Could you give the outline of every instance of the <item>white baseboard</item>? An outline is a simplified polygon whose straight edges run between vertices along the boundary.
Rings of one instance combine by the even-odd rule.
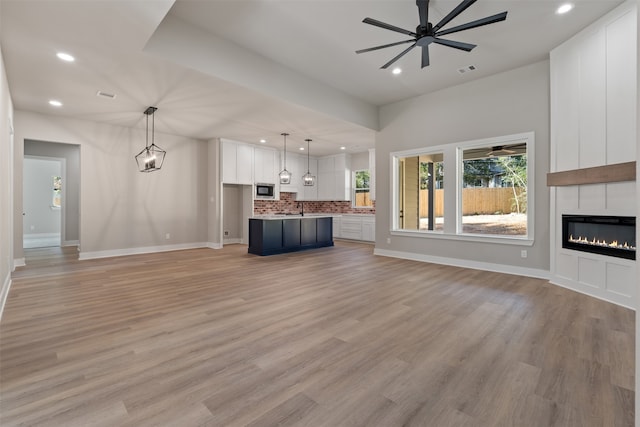
[[[16,267],[21,267],[26,265],[26,261],[25,258],[15,258],[13,264],[13,269],[15,270]]]
[[[508,265],[483,262],[452,258],[434,256],[415,253],[388,250],[376,248],[374,251],[374,255],[384,256],[445,265],[495,272],[538,278],[548,280],[550,276],[549,272],[545,270],[514,266]]]
[[[219,243],[217,243],[207,242],[206,246],[207,248],[216,249],[221,249],[223,248],[223,244]]]
[[[65,247],[72,246],[78,246],[79,244],[79,240],[67,240],[62,242],[61,246]]]
[[[99,251],[83,252],[81,251],[79,255],[79,260],[83,260],[131,255],[172,251],[208,247],[208,244],[204,242],[197,242],[195,243],[181,244],[157,246],[130,248],[111,250]]]
[[[239,244],[243,243],[243,240],[240,238],[227,238],[223,240],[223,245],[226,244]]]
[[[1,320],[4,308],[12,282],[11,278],[11,274],[9,273],[3,282],[1,291],[0,292],[0,320]]]

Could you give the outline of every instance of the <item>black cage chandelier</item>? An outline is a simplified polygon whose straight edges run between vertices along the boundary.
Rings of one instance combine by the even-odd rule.
[[[163,164],[166,152],[156,145],[154,141],[155,133],[155,125],[154,114],[157,109],[158,108],[149,106],[144,112],[146,116],[146,145],[144,149],[135,156],[136,161],[140,172],[151,172],[160,170]],[[151,142],[149,146],[149,116],[152,117]]]

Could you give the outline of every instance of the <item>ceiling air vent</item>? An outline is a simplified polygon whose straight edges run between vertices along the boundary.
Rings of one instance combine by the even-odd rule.
[[[105,92],[99,90],[98,92],[97,90],[96,96],[110,99],[114,99],[116,96],[117,95]]]
[[[464,74],[468,72],[476,70],[476,68],[474,65],[470,65],[462,68],[459,68],[458,71],[460,74]]]

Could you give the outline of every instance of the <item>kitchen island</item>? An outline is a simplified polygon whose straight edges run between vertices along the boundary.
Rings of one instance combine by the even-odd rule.
[[[333,220],[331,216],[310,216],[293,215],[289,216],[270,216],[249,218],[249,242],[248,253],[259,255],[271,255],[324,247],[333,246]]]

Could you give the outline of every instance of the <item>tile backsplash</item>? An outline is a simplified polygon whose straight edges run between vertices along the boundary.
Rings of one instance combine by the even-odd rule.
[[[299,213],[301,209],[297,206],[299,202],[295,200],[295,193],[280,192],[280,200],[254,200],[254,215],[261,215],[291,213]],[[310,213],[331,213],[354,214],[375,214],[375,200],[373,208],[353,208],[350,201],[304,201],[304,211]]]

